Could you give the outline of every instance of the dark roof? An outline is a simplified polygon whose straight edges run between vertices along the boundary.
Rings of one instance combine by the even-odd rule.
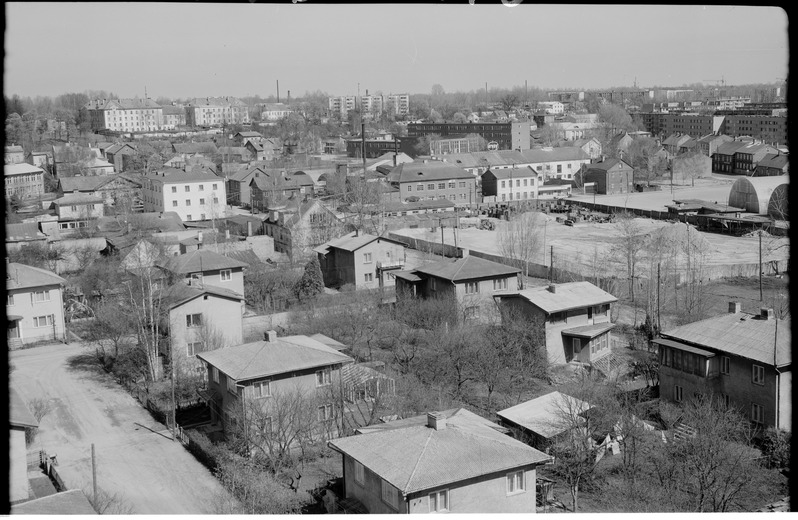
[[[739,149],[745,146],[747,143],[743,141],[729,141],[721,144],[717,146],[715,153],[723,155],[732,155]]]
[[[120,174],[113,174],[109,175],[78,176],[72,177],[63,177],[59,178],[59,184],[64,194],[75,191],[96,191],[104,185],[117,179],[121,179],[130,183],[141,186],[140,182],[130,177]]]
[[[447,259],[423,265],[415,269],[414,272],[445,279],[455,282],[475,279],[488,278],[511,275],[519,273],[520,269],[473,256],[466,256],[465,258]]]
[[[46,239],[46,235],[40,232],[38,227],[38,223],[34,222],[24,223],[6,224],[5,226],[6,236],[5,241],[18,241],[29,240]]]
[[[177,274],[187,274],[191,273],[212,271],[224,269],[228,269],[245,268],[249,266],[245,263],[206,249],[199,249],[191,252],[168,258],[158,266]]]
[[[620,165],[621,167],[632,168],[629,164],[624,161],[620,159],[613,158],[609,158],[601,162],[588,165],[588,170],[596,170],[607,171],[617,165]]]
[[[759,161],[758,166],[770,168],[775,168],[780,170],[789,164],[789,156],[786,154],[766,154],[763,159]]]
[[[169,183],[178,183],[197,181],[204,181],[223,180],[212,172],[204,169],[193,169],[186,171],[175,168],[165,168],[145,175],[147,179],[159,180],[166,184]]]
[[[420,182],[467,178],[472,179],[475,177],[460,167],[446,163],[438,162],[430,162],[428,163],[416,162],[410,163],[402,163],[392,170],[388,175],[388,180],[392,182],[404,183],[409,182]]]

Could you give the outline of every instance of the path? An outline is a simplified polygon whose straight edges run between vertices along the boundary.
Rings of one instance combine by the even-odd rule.
[[[38,398],[48,401],[51,411],[43,417],[33,448],[57,454],[57,470],[69,489],[81,488],[89,494],[92,488],[91,445],[95,445],[98,487],[106,493],[120,497],[123,505],[136,514],[214,514],[214,497],[226,493],[216,479],[180,443],[172,441],[164,425],[156,422],[138,402],[113,381],[112,377],[88,361],[88,351],[80,343],[67,345],[57,344],[10,352],[9,361],[12,365],[11,381],[26,401]]]

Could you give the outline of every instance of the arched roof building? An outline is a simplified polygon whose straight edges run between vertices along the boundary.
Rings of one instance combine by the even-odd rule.
[[[785,196],[788,183],[788,175],[765,177],[744,177],[739,179],[734,182],[731,188],[728,204],[733,207],[744,208],[748,212],[760,214],[768,214],[770,200],[777,188],[781,194],[783,189]]]

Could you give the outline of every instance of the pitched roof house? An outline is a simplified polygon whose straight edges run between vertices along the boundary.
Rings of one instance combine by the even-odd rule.
[[[462,408],[438,412],[359,429],[361,434],[329,441],[328,445],[342,455],[345,499],[342,503],[344,512],[348,509],[364,511],[370,514],[405,513],[527,513],[535,510],[536,500],[535,486],[537,466],[550,460],[549,456],[506,435],[503,428]]]
[[[245,263],[206,249],[199,249],[182,255],[170,257],[156,264],[161,269],[190,286],[212,286],[231,291],[244,296],[243,270],[249,266]]]
[[[596,193],[604,194],[629,193],[633,191],[634,174],[634,170],[632,166],[626,162],[620,159],[610,158],[598,163],[590,164],[583,175],[584,183],[595,182]]]
[[[269,217],[264,222],[264,233],[273,238],[275,251],[284,253],[293,258],[304,258],[311,254],[315,254],[312,249],[321,245],[335,237],[340,235],[343,223],[336,215],[315,198],[301,203],[298,208],[288,207],[282,210],[274,210],[269,213]]]
[[[653,342],[659,346],[660,366],[660,398],[680,402],[700,397],[715,397],[725,405],[736,409],[749,418],[753,425],[760,428],[773,427],[791,430],[791,319],[777,319],[772,308],[762,308],[758,314],[742,312],[739,302],[729,302],[729,313],[681,326],[664,332]]]
[[[6,263],[7,315],[7,339],[9,348],[18,348],[25,344],[43,341],[64,341],[66,332],[64,314],[63,290],[66,282],[63,278],[48,270],[17,263]]]
[[[526,438],[531,446],[544,451],[560,436],[568,431],[572,423],[568,420],[564,420],[564,416],[580,415],[586,412],[591,408],[590,404],[557,391],[554,391],[544,395],[515,405],[497,412],[501,424],[509,428],[519,430],[522,438]]]
[[[395,278],[388,276],[388,271],[403,269],[405,262],[405,243],[385,237],[361,233],[355,231],[314,248],[318,256],[326,287],[339,287],[350,284],[358,288],[379,288],[395,285]]]

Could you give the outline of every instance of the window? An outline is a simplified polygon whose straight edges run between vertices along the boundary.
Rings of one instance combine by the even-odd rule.
[[[218,384],[219,382],[219,372],[217,368],[215,367],[211,367],[211,375],[213,382]]]
[[[764,409],[762,406],[755,403],[752,403],[751,419],[753,423],[760,424],[764,424]]]
[[[466,294],[471,294],[478,293],[479,291],[479,282],[468,282],[465,284]]]
[[[237,395],[237,388],[236,381],[229,376],[226,376],[226,378],[227,388],[229,392]]]
[[[190,314],[186,316],[186,327],[200,327],[202,324],[202,314]]]
[[[435,185],[434,183],[431,183],[427,184],[427,189],[429,190],[433,190],[435,189]]]
[[[418,184],[417,187],[417,191],[423,191],[424,189],[424,185],[422,184]]]
[[[764,367],[756,365],[752,365],[752,383],[760,385],[764,385]]]
[[[385,480],[381,480],[381,495],[382,501],[394,509],[398,509],[398,499],[397,490]]]
[[[321,370],[316,372],[316,379],[317,383],[316,384],[317,387],[326,386],[331,384],[331,369],[327,369]]]
[[[204,191],[204,185],[202,184],[200,184],[198,189],[200,190],[198,191]]]
[[[200,198],[199,203],[201,205],[205,205],[205,200],[204,198]]]
[[[506,278],[503,279],[493,280],[493,286],[494,290],[496,290],[507,289],[508,287]]]
[[[581,350],[581,340],[578,338],[572,338],[572,344],[573,354],[574,356],[578,356],[580,354]]]
[[[332,404],[326,404],[322,406],[319,406],[317,410],[318,414],[318,420],[322,422],[332,420]]]
[[[372,253],[364,253],[363,258],[364,256],[364,263],[371,263],[372,261]]]
[[[439,183],[438,185],[438,189],[443,190],[441,189],[446,189],[446,183]]]
[[[449,181],[448,184],[448,188],[453,189],[456,187],[455,181]]]
[[[674,385],[674,400],[677,402],[681,402],[683,397],[683,388],[680,386],[676,385],[675,387]]]
[[[511,473],[507,474],[506,478],[507,486],[507,495],[510,495],[525,492],[524,471],[518,471]]]
[[[186,216],[186,220],[191,222],[192,218],[191,214],[187,214]]]
[[[215,183],[213,184],[212,185],[212,190],[216,190],[217,188],[217,184]]]
[[[364,276],[364,282],[372,282],[373,280],[373,273],[365,273]]]
[[[462,181],[464,182],[459,182],[459,187],[461,188],[465,188],[466,186],[466,182]]]
[[[54,315],[46,315],[48,316],[33,317],[34,328],[39,328],[51,326],[53,325],[53,321]]]
[[[218,197],[214,197],[213,199],[213,203],[218,205],[219,201]]]
[[[365,484],[365,469],[363,465],[357,461],[354,461],[354,474],[355,482],[362,486]]]
[[[50,293],[48,289],[44,291],[36,291],[32,293],[32,303],[38,303],[50,301]]]
[[[200,218],[200,220],[205,220],[206,216],[204,213],[201,213]]]
[[[448,490],[443,490],[429,494],[429,513],[440,512],[445,512],[449,510]]]
[[[195,356],[197,352],[202,352],[202,342],[190,342],[188,343],[187,344],[187,354],[190,358],[191,357]]]
[[[408,185],[407,187],[407,191],[410,192],[412,191],[412,186]]]
[[[171,192],[173,193],[177,193],[177,188],[176,186],[172,186],[171,188]]]
[[[506,187],[506,181],[501,181],[501,187],[504,188]]]
[[[177,200],[173,200],[172,202],[172,206],[175,207],[179,206],[178,205],[178,201]]]
[[[263,398],[271,396],[270,385],[270,381],[259,381],[250,386],[250,393],[253,398]]]
[[[12,294],[8,294],[7,297],[7,305],[9,306],[13,306],[14,304],[14,295]]]
[[[556,172],[558,173],[562,173],[562,165],[557,165],[557,167]]]
[[[185,188],[185,192],[190,192],[190,186],[186,185]]]
[[[223,281],[230,281],[232,278],[231,270],[229,269],[225,269],[220,271],[220,280]]]

